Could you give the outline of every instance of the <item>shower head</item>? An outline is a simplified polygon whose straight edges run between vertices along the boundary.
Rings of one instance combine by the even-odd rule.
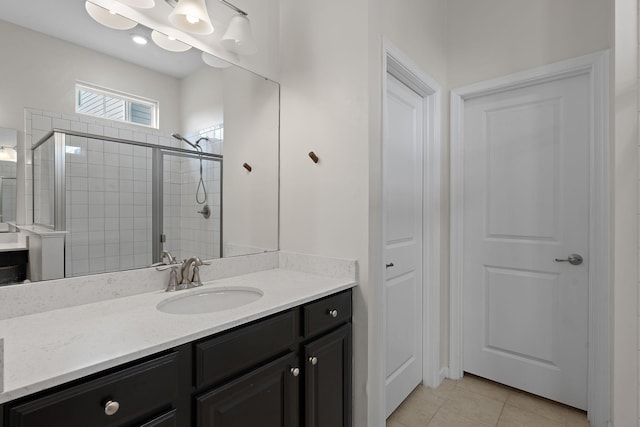
[[[180,140],[186,143],[195,149],[200,151],[201,149],[198,145],[191,142],[178,133],[172,133],[171,136],[176,139]],[[198,142],[200,141],[199,139]]]

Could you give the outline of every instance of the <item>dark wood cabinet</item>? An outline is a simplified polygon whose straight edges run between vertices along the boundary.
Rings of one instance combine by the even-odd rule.
[[[299,413],[299,376],[295,370],[298,364],[296,354],[290,353],[241,377],[202,395],[196,397],[196,407],[197,427],[298,427]]]
[[[345,324],[337,330],[304,346],[305,374],[305,427],[333,427],[337,426],[350,427],[352,422],[351,399],[351,362],[352,358],[351,341],[351,324]]]
[[[179,347],[169,351],[30,396],[0,405],[0,427],[248,427],[352,427],[352,369],[351,308],[351,290],[347,290]]]

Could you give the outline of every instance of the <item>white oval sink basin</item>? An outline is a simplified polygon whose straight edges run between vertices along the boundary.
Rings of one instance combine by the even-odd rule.
[[[216,312],[230,309],[242,306],[258,300],[263,296],[263,292],[257,288],[220,288],[207,290],[176,297],[160,302],[157,306],[157,310],[171,314],[198,314]]]

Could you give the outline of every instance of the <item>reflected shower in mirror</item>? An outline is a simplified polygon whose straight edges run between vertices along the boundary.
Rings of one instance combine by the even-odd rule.
[[[116,55],[131,48],[117,43],[131,43],[128,36],[99,26],[88,17],[77,16],[78,28],[94,31],[113,48],[108,54],[99,53],[99,47],[85,48],[86,40],[63,40],[39,31],[54,31],[44,27],[29,30],[29,22],[19,22],[20,14],[9,15],[9,10],[21,7],[17,3],[0,12],[0,46],[3,52],[0,110],[7,112],[1,124],[18,129],[18,152],[17,175],[17,224],[27,227],[33,222],[46,231],[59,230],[65,234],[64,277],[68,277],[149,266],[157,261],[164,248],[180,259],[194,255],[209,258],[278,250],[278,171],[279,87],[277,83],[235,66],[216,68],[203,63],[202,53],[194,49],[180,53],[164,51],[150,42],[144,49],[153,49],[154,64],[141,64],[142,53],[129,54],[133,63]],[[91,99],[79,88],[91,88]],[[246,163],[254,166],[250,173],[242,165]]]
[[[17,143],[17,131],[13,129],[0,128],[0,232],[9,232],[9,223],[15,223],[16,219],[16,177],[17,171],[16,169],[17,155],[16,147]]]

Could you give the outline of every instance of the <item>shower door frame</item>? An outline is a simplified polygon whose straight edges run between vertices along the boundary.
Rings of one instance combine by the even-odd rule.
[[[219,258],[223,258],[223,211],[222,207],[223,201],[223,170],[224,164],[222,155],[202,153],[190,150],[192,153],[184,153],[182,149],[180,154],[171,149],[161,148],[153,151],[152,180],[152,211],[153,215],[152,220],[152,232],[153,236],[152,243],[152,263],[161,262],[160,255],[164,247],[165,240],[164,227],[164,204],[159,202],[164,199],[164,157],[165,155],[212,161],[218,161],[220,164],[220,221]]]
[[[223,155],[203,152],[175,147],[167,146],[76,131],[55,128],[48,132],[31,147],[31,162],[33,162],[35,150],[48,141],[53,135],[54,141],[54,195],[53,199],[54,209],[54,216],[53,227],[45,224],[37,224],[46,228],[51,228],[55,231],[66,231],[66,136],[72,136],[144,147],[152,149],[152,263],[159,262],[162,244],[161,240],[162,224],[162,207],[159,202],[163,187],[162,172],[162,158],[164,153],[192,157],[201,157],[209,160],[220,161],[221,171],[220,183],[221,187],[221,207],[222,205],[222,179]],[[32,180],[32,222],[35,224],[35,167],[31,170]],[[220,217],[220,255],[222,258],[222,207]]]

